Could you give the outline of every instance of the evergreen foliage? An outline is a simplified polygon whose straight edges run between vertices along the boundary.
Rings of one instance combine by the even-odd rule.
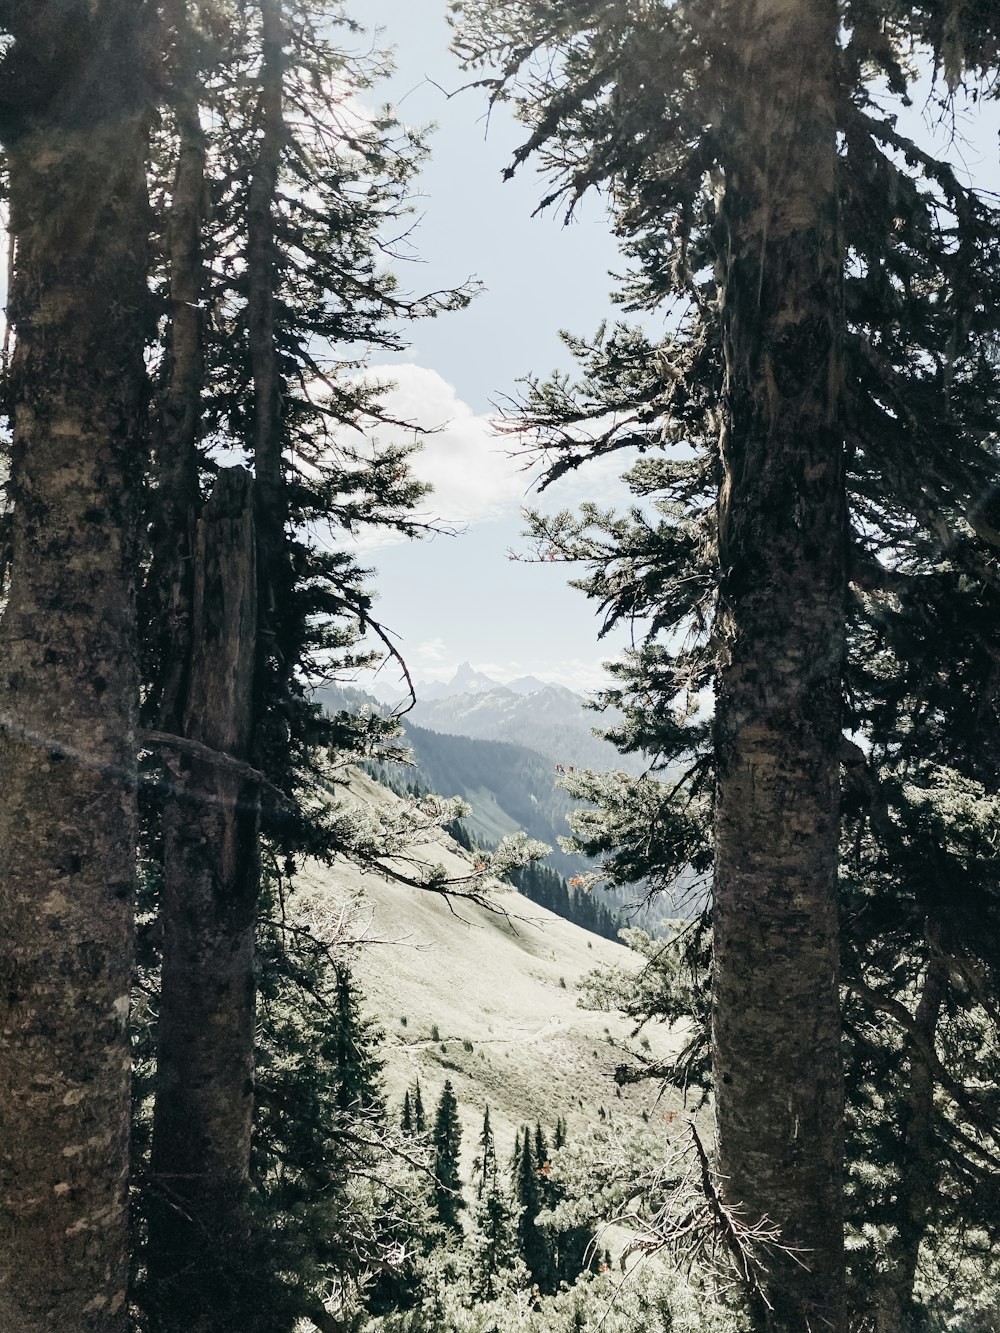
[[[446,1079],[435,1113],[431,1142],[434,1156],[435,1202],[438,1218],[444,1227],[460,1235],[462,1231],[460,1213],[465,1205],[462,1198],[459,1165],[462,1130],[458,1112],[458,1104],[451,1081]]]
[[[513,1182],[514,1199],[520,1211],[518,1221],[518,1234],[521,1254],[534,1284],[544,1293],[554,1290],[555,1278],[551,1251],[545,1231],[538,1225],[538,1216],[545,1206],[544,1183],[541,1173],[542,1167],[536,1157],[530,1127],[524,1126],[521,1132],[521,1142],[517,1152]]]
[[[600,902],[594,893],[583,890],[566,881],[563,876],[542,863],[533,863],[514,869],[509,876],[511,882],[530,900],[591,932],[616,942],[621,927],[619,919]]]
[[[767,570],[729,560],[733,542],[761,535],[766,505],[730,508],[732,486],[755,473],[752,449],[733,470],[734,409],[754,370],[763,401],[810,397],[793,372],[815,349],[749,344],[780,282],[745,262],[748,157],[731,55],[758,12],[743,3],[493,0],[456,3],[458,48],[472,64],[500,61],[493,96],[511,97],[530,130],[514,166],[535,156],[552,180],[545,206],[604,188],[631,268],[617,295],[632,312],[684,307],[662,338],[625,323],[568,342],[581,376],[529,380],[510,429],[530,433],[551,482],[591,458],[622,452],[634,504],[622,515],[595,506],[529,520],[539,555],[579,566],[579,586],[600,605],[603,631],[631,624],[635,642],[601,699],[621,716],[611,735],[623,752],[651,756],[645,777],[576,771],[555,791],[550,766],[528,750],[409,729],[421,761],[394,815],[360,812],[336,797],[351,760],[399,760],[395,717],[321,708],[313,687],[373,660],[364,636],[381,640],[366,571],[337,538],[372,527],[419,536],[407,448],[374,446],[383,389],[364,372],[371,350],[400,351],[405,322],[463,306],[470,289],[408,297],[379,262],[389,230],[404,217],[423,143],[391,116],[355,117],[349,99],[379,75],[383,57],[345,55],[353,20],[317,0],[264,0],[220,6],[22,5],[2,10],[0,131],[15,172],[18,371],[5,386],[28,423],[23,353],[33,337],[23,264],[48,208],[23,205],[30,135],[46,129],[55,51],[93,78],[114,31],[134,56],[105,88],[87,85],[89,155],[105,141],[105,97],[145,127],[153,116],[145,75],[155,62],[161,104],[148,171],[156,249],[150,305],[151,424],[139,431],[141,318],[113,300],[107,317],[127,323],[130,382],[113,430],[129,419],[141,448],[113,492],[132,513],[143,457],[148,548],[142,572],[143,876],[135,1043],[136,1321],[149,1333],[289,1333],[301,1323],[399,1333],[737,1332],[742,1317],[695,1284],[647,1270],[612,1301],[611,1279],[584,1272],[597,1223],[626,1208],[646,1249],[670,1249],[672,1166],[648,1135],[622,1136],[608,1118],[583,1141],[523,1125],[505,1186],[486,1109],[478,1145],[474,1202],[463,1228],[458,1099],[447,1080],[429,1127],[419,1082],[405,1092],[398,1134],[383,1103],[379,1027],[364,1017],[342,940],[305,920],[290,893],[301,858],[345,856],[424,890],[449,891],[440,867],[401,868],[400,853],[443,827],[483,860],[456,888],[480,898],[487,873],[506,873],[530,899],[613,940],[619,924],[605,907],[532,859],[540,849],[515,836],[496,847],[431,787],[498,792],[497,817],[554,839],[572,810],[572,855],[598,859],[615,892],[695,893],[696,917],[667,940],[626,932],[645,964],[637,980],[609,970],[587,980],[586,1002],[644,1021],[687,1022],[690,1041],[667,1069],[636,1051],[618,1081],[654,1076],[711,1091],[711,930],[702,887],[716,866],[719,797],[732,770],[733,606],[768,586]],[[994,1327],[1000,1280],[997,1163],[1000,1146],[1000,884],[996,843],[1000,766],[998,388],[1000,208],[898,127],[928,50],[949,85],[930,94],[946,112],[976,71],[995,80],[1000,35],[993,5],[853,0],[839,7],[831,133],[837,180],[821,256],[838,294],[811,331],[831,340],[822,431],[837,431],[838,569],[850,578],[842,634],[808,664],[813,708],[833,678],[843,727],[840,883],[851,1320],[881,1333]],[[260,966],[256,1015],[249,983],[238,999],[256,1032],[236,1101],[255,1112],[247,1154],[226,1183],[226,1225],[215,1226],[184,1173],[158,1172],[149,1135],[157,1017],[169,1049],[163,982],[172,946],[155,915],[166,894],[169,814],[213,805],[232,813],[241,908],[214,882],[219,919]],[[226,477],[246,482],[253,536],[243,554],[251,670],[244,754],[190,734],[211,699],[192,696],[198,539]],[[117,232],[97,265],[58,208],[51,211],[77,276],[127,259],[138,285],[146,221]],[[169,1230],[185,1238],[174,1272],[151,1248]],[[74,377],[74,393],[107,373],[95,352]],[[57,135],[39,178],[71,172]],[[108,1329],[130,1317],[115,1286]],[[121,1246],[102,1260],[102,1283],[121,1265]],[[121,1058],[115,1058],[118,1104],[128,1118]],[[24,740],[8,725],[2,744],[11,757]],[[199,981],[215,984],[207,939]]]
[[[908,135],[897,115],[919,91],[921,42],[948,73],[929,99],[949,115],[966,81],[973,102],[984,90],[969,69],[996,80],[996,25],[983,6],[941,5],[927,11],[863,0],[842,12],[836,118],[843,306],[835,317],[845,366],[837,390],[849,533],[848,653],[841,684],[843,726],[863,740],[842,750],[845,839],[841,849],[845,1002],[854,1318],[889,1329],[921,1326],[920,1252],[932,1272],[945,1252],[978,1257],[991,1227],[983,1202],[989,1092],[962,1072],[962,1051],[976,1049],[989,1069],[996,1041],[983,1004],[993,992],[994,855],[979,841],[998,774],[996,675],[979,654],[994,639],[998,387],[996,353],[1000,255],[996,201]],[[739,196],[724,119],[734,100],[717,79],[728,68],[719,37],[747,20],[693,2],[652,10],[624,4],[579,7],[466,0],[459,9],[459,47],[473,63],[499,65],[493,94],[511,98],[530,128],[514,166],[534,155],[553,182],[546,201],[573,205],[591,187],[606,188],[631,269],[618,294],[633,310],[677,307],[685,312],[663,340],[622,322],[588,339],[569,338],[581,376],[529,381],[511,429],[529,429],[551,480],[593,458],[621,450],[635,504],[620,515],[597,507],[531,519],[539,554],[581,566],[580,584],[601,608],[603,630],[630,623],[639,644],[603,698],[624,716],[613,739],[681,773],[670,782],[574,774],[569,789],[597,807],[574,818],[577,844],[619,881],[669,889],[689,866],[702,876],[713,870],[719,734],[710,709],[725,664],[720,629],[730,571],[720,549],[720,405],[732,400],[734,370],[726,365],[728,252]],[[707,1077],[706,931],[677,939],[642,976],[657,996],[632,997],[633,1013],[693,1014],[696,1038],[685,1057],[691,1071]]]
[[[475,1171],[476,1196],[481,1196],[488,1185],[496,1178],[498,1169],[493,1134],[490,1122],[489,1106],[484,1109],[484,1120],[478,1143],[478,1150]]]
[[[416,1134],[421,1135],[425,1133],[427,1128],[426,1121],[426,1115],[423,1103],[419,1078],[414,1083],[413,1098],[413,1106],[414,1128]]]
[[[488,1107],[486,1107],[480,1136],[476,1170],[476,1196],[470,1216],[470,1232],[464,1251],[470,1304],[474,1306],[495,1300],[505,1291],[525,1286],[529,1275],[521,1256],[518,1205],[503,1186],[499,1175]]]
[[[254,659],[243,727],[249,735],[247,778],[233,807],[245,822],[237,837],[243,877],[209,915],[232,952],[239,916],[240,950],[251,957],[259,847],[247,816],[260,802],[263,844],[281,873],[281,939],[261,938],[258,1107],[248,1193],[249,1133],[243,1162],[234,1152],[219,1222],[203,1213],[199,1188],[174,1207],[155,1207],[163,1181],[153,1180],[149,1259],[163,1266],[164,1235],[175,1234],[185,1290],[174,1300],[174,1275],[164,1269],[141,1287],[149,1321],[166,1329],[209,1327],[254,1327],[253,1320],[319,1316],[318,1298],[334,1281],[347,1309],[367,1268],[385,1267],[400,1248],[397,1221],[376,1219],[386,1200],[376,1144],[392,1156],[350,975],[327,947],[286,914],[285,894],[298,856],[347,854],[385,869],[398,846],[457,813],[446,805],[402,811],[393,828],[332,799],[348,759],[384,749],[397,728],[394,718],[327,717],[311,696],[316,682],[373,659],[361,636],[386,637],[371,617],[367,573],[341,543],[316,540],[321,527],[346,535],[370,523],[414,536],[422,528],[409,514],[423,490],[407,471],[407,449],[374,445],[383,388],[363,372],[372,348],[396,349],[406,320],[464,305],[468,291],[409,298],[382,264],[386,227],[403,216],[423,145],[388,115],[359,120],[344,109],[384,68],[381,55],[345,56],[339,44],[354,26],[344,13],[303,0],[262,0],[209,12],[183,5],[164,9],[166,101],[150,181],[165,245],[154,279],[160,324],[155,363],[154,461],[149,494],[150,560],[140,599],[144,641],[144,722],[163,748],[182,757],[153,771],[146,801],[148,856],[161,857],[161,793],[191,779],[184,741],[206,702],[190,698],[196,540],[216,474],[237,459],[250,474],[256,604],[244,617]],[[279,1253],[258,1265],[286,1292],[266,1301],[256,1283],[217,1279],[228,1262],[234,1275],[272,1242]],[[252,979],[237,989],[247,1013],[245,1067],[252,1071]],[[423,866],[411,882],[441,887],[438,870]],[[162,879],[174,898],[189,891],[183,877]],[[235,1092],[240,1117],[249,1105],[245,1075]],[[313,1070],[328,1075],[321,1090],[308,1081],[310,1040]],[[206,935],[202,969],[214,970]]]

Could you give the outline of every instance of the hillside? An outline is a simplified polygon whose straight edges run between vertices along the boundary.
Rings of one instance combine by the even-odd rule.
[[[495,843],[504,835],[521,830],[551,846],[552,851],[546,863],[567,876],[578,874],[589,865],[582,857],[562,851],[556,839],[570,835],[568,817],[577,804],[557,783],[552,766],[539,753],[525,746],[436,732],[411,724],[407,718],[403,725],[408,742],[412,745],[419,773],[428,788],[441,794],[461,796],[473,809],[463,822],[482,843]],[[405,771],[400,770],[396,777],[405,777]]]
[[[413,750],[413,763],[375,765],[372,770],[396,790],[411,789],[414,785],[448,796],[458,795],[471,806],[471,814],[462,821],[474,840],[485,846],[493,845],[503,836],[521,830],[553,848],[545,864],[568,879],[594,867],[592,862],[560,849],[557,838],[569,835],[568,815],[578,804],[559,785],[554,763],[531,746],[435,731],[415,724],[409,714],[401,718],[405,738]],[[607,910],[658,934],[664,919],[674,914],[670,902],[647,909],[637,905],[644,896],[640,887],[631,890],[599,889],[600,900]],[[387,707],[360,690],[327,684],[316,695],[329,711],[383,710]],[[479,697],[487,701],[493,692],[487,677],[478,676]],[[582,711],[582,699],[563,690],[573,700],[578,722],[589,717]],[[531,677],[513,684],[534,685]],[[461,678],[469,684],[470,672]]]
[[[446,1077],[452,1080],[460,1104],[469,1150],[481,1123],[483,1106],[489,1104],[500,1151],[509,1153],[517,1125],[538,1120],[547,1125],[564,1115],[572,1130],[599,1119],[602,1111],[616,1119],[659,1118],[670,1113],[668,1103],[655,1104],[655,1089],[617,1089],[611,1078],[629,1027],[615,1015],[588,1012],[577,1007],[577,985],[583,975],[598,964],[638,965],[635,956],[623,946],[595,936],[524,899],[516,890],[503,886],[496,899],[507,916],[464,902],[447,903],[441,896],[390,884],[340,862],[331,869],[311,865],[301,876],[300,903],[313,903],[324,915],[359,893],[363,894],[362,925],[369,943],[353,953],[355,973],[366,995],[369,1010],[385,1030],[386,1088],[392,1108],[399,1107],[405,1089],[419,1076],[426,1106],[434,1105]],[[458,845],[443,834],[422,853],[456,874],[469,864]],[[381,803],[396,798],[361,774],[352,785],[353,799]],[[661,1028],[648,1033],[654,1054],[666,1055],[675,1039]]]

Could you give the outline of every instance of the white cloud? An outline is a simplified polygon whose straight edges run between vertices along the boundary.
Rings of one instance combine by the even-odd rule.
[[[442,661],[447,651],[447,646],[442,638],[436,638],[419,644],[415,650],[414,659],[423,662],[433,663]]]
[[[435,433],[412,436],[421,446],[411,463],[416,477],[434,486],[434,493],[419,507],[422,518],[437,518],[449,525],[462,525],[498,518],[515,511],[523,499],[528,482],[517,461],[508,457],[510,442],[496,436],[488,417],[475,414],[469,405],[459,398],[454,387],[435,371],[409,363],[377,369],[373,373],[391,378],[395,385],[383,399],[387,413]],[[383,427],[376,433],[382,438],[399,438],[402,432]]]
[[[435,371],[409,363],[371,367],[366,376],[392,385],[381,398],[382,410],[391,417],[420,429],[408,429],[404,426],[378,425],[365,432],[380,444],[417,445],[408,463],[416,479],[434,488],[418,504],[411,516],[417,521],[450,531],[461,531],[473,525],[514,516],[526,500],[532,479],[522,470],[522,460],[510,458],[511,441],[495,435],[489,416],[478,415],[458,395],[456,389]],[[336,540],[364,552],[398,544],[405,539],[388,531],[363,529],[353,538]]]
[[[516,438],[498,434],[490,416],[477,414],[437,371],[408,362],[396,365],[370,367],[368,377],[391,383],[381,401],[385,414],[421,429],[379,425],[368,433],[381,443],[418,445],[409,463],[416,478],[434,488],[418,505],[413,515],[418,521],[458,531],[478,523],[515,518],[524,507],[550,512],[575,508],[583,500],[595,500],[603,507],[622,509],[634,500],[619,478],[636,456],[632,449],[593,460],[568,473],[541,495],[536,489],[540,469],[524,454],[518,455]],[[373,550],[405,540],[394,534],[376,530],[360,532],[350,543],[361,550]]]

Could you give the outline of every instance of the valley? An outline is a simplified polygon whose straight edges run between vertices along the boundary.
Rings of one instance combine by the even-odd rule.
[[[610,965],[638,970],[642,961],[625,947],[592,934],[525,899],[512,886],[498,885],[495,912],[473,903],[391,883],[339,860],[332,869],[310,864],[299,877],[299,911],[339,920],[345,910],[354,913],[350,931],[360,942],[350,955],[370,1013],[384,1030],[385,1089],[392,1117],[398,1115],[405,1091],[419,1078],[425,1106],[433,1106],[447,1077],[452,1081],[459,1103],[469,1158],[487,1104],[502,1161],[509,1155],[517,1128],[525,1123],[550,1125],[563,1116],[570,1135],[604,1119],[624,1124],[672,1119],[678,1108],[672,1095],[659,1100],[655,1086],[615,1087],[614,1070],[635,1046],[628,1023],[616,1013],[593,1012],[578,1007],[578,983],[589,970]],[[469,855],[445,834],[420,848],[421,857],[454,875],[468,873]],[[399,799],[360,772],[351,782],[350,799],[379,805]],[[643,1034],[650,1048],[643,1053],[664,1059],[676,1048],[677,1035],[653,1026]]]

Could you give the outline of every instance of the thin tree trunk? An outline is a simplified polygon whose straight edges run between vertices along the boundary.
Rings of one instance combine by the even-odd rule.
[[[127,1328],[126,1287],[129,1254],[126,1203],[130,1101],[128,1014],[132,970],[136,816],[135,723],[137,692],[134,589],[138,498],[144,438],[147,213],[145,176],[147,120],[138,6],[110,2],[74,7],[39,2],[4,12],[15,39],[0,72],[0,125],[6,144],[17,260],[10,302],[16,337],[10,391],[14,419],[12,567],[0,638],[0,1328],[23,1333],[121,1333]]]
[[[908,1060],[909,1079],[902,1111],[902,1156],[900,1182],[897,1192],[897,1234],[889,1247],[887,1270],[880,1279],[876,1320],[877,1333],[906,1333],[913,1311],[913,1292],[919,1256],[937,1191],[940,1160],[935,1143],[935,1077],[915,1043],[911,1042]],[[934,949],[937,940],[931,939],[932,951],[914,1018],[915,1027],[932,1049],[948,982],[943,962]]]
[[[202,248],[208,202],[205,176],[206,144],[200,121],[197,69],[183,6],[175,16],[176,40],[183,53],[178,59],[177,90],[174,101],[179,146],[167,223],[167,248],[169,264],[169,339],[162,384],[156,398],[155,445],[155,517],[152,527],[152,562],[147,584],[148,615],[155,627],[147,673],[151,681],[150,709],[160,730],[177,731],[181,725],[190,667],[195,530],[201,507],[198,446],[204,376],[204,320],[205,278]]]
[[[213,1332],[246,1325],[244,1267],[249,1231],[246,1211],[253,1107],[256,978],[254,942],[259,881],[259,790],[234,769],[182,752],[170,764],[179,788],[163,802],[162,965],[151,1169],[153,1178],[148,1255],[157,1327],[181,1333]],[[161,632],[154,653],[159,682],[155,705],[159,727],[237,760],[246,760],[251,750],[257,619],[253,482],[242,468],[222,471],[209,504],[202,508],[198,481],[200,401],[204,378],[204,269],[202,251],[207,202],[204,135],[200,127],[197,72],[190,49],[180,54],[175,109],[180,138],[169,220],[171,339],[158,420],[159,519],[152,591]],[[182,43],[188,36],[183,5],[175,18]]]
[[[240,1257],[247,1238],[246,1202],[253,1107],[255,1007],[254,933],[258,890],[259,793],[256,783],[230,766],[184,751],[170,763],[178,789],[166,800],[163,833],[162,952],[156,1087],[151,1164],[155,1190],[150,1223],[150,1268],[161,1327],[215,1333],[229,1326],[219,1314],[232,1302],[226,1283],[239,1286]],[[242,468],[222,470],[197,530],[189,683],[181,735],[224,756],[245,761],[252,737],[252,687],[256,639],[256,585],[252,479]]]
[[[718,626],[724,655],[717,688],[716,745],[718,768],[714,918],[713,1036],[720,1165],[727,1197],[751,1227],[767,1218],[796,1257],[772,1250],[755,1314],[759,1328],[787,1333],[845,1328],[842,1204],[843,1079],[840,1052],[837,897],[841,672],[845,638],[845,506],[839,400],[841,380],[841,247],[838,222],[835,113],[838,16],[835,0],[742,0],[723,7],[733,65],[726,71],[733,98],[724,118],[725,188],[719,215],[719,271],[726,366],[719,529],[722,588]]]
[[[260,633],[255,700],[258,729],[255,744],[256,759],[263,767],[265,752],[280,753],[287,741],[277,713],[269,704],[284,695],[288,685],[288,658],[281,629],[292,586],[285,536],[288,507],[282,455],[283,438],[282,379],[277,350],[275,296],[279,265],[274,218],[280,163],[287,137],[283,108],[285,62],[281,0],[260,0],[262,35],[262,62],[260,76],[260,145],[248,192],[247,228],[249,353],[254,392],[254,433],[252,442],[256,487]]]
[[[255,1014],[254,944],[259,883],[259,791],[221,766],[186,758],[174,764],[184,794],[167,802],[164,831],[164,880],[161,908],[163,952],[152,1167],[158,1197],[151,1215],[150,1260],[159,1326],[174,1333],[218,1333],[249,1317],[241,1307],[241,1258],[250,1239],[245,1205],[249,1175],[253,1105]],[[282,108],[283,53],[278,9],[262,0],[261,137],[248,188],[247,231],[249,352],[254,389],[254,482],[241,469],[220,474],[218,488],[198,529],[195,601],[190,617],[189,665],[167,670],[161,717],[169,722],[171,694],[186,699],[179,730],[186,737],[240,760],[265,753],[260,724],[271,696],[282,590],[274,581],[283,555],[285,503],[281,454],[281,382],[275,342],[274,286],[277,270],[272,214],[285,135]],[[177,607],[184,609],[182,574],[179,568]],[[194,360],[174,362],[177,375]],[[175,255],[182,271],[187,250]]]

